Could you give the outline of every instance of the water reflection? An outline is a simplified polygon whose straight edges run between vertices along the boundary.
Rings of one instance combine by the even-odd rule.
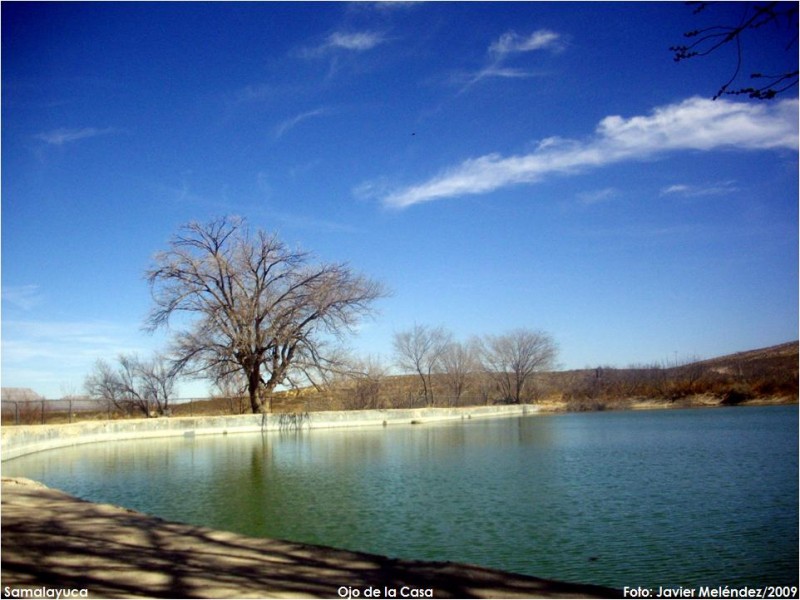
[[[153,440],[77,447],[28,456],[4,464],[4,474],[28,476],[87,498],[120,504],[168,518],[249,534],[325,544],[400,557],[468,562],[552,578],[612,585],[754,585],[797,582],[797,407],[557,415],[350,430],[322,430]]]

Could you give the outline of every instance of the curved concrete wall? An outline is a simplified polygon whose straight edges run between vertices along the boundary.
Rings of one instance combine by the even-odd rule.
[[[0,458],[5,461],[27,454],[72,445],[128,439],[287,430],[341,427],[376,426],[400,423],[406,424],[470,418],[527,415],[538,411],[537,407],[529,405],[511,405],[507,406],[484,406],[457,408],[432,408],[317,412],[297,414],[244,415],[141,419],[110,421],[90,421],[59,425],[3,426],[0,431],[2,437]]]

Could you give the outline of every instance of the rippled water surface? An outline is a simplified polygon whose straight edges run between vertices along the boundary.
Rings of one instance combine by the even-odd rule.
[[[171,519],[256,535],[324,544],[400,557],[468,562],[538,576],[616,586],[798,584],[798,407],[773,407],[577,414],[463,421],[459,423],[152,440],[80,446],[32,455],[3,463],[3,474],[31,477],[84,498],[123,505]]]

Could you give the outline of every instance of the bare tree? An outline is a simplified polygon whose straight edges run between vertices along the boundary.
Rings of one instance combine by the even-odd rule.
[[[504,400],[517,403],[534,398],[533,381],[534,374],[540,371],[552,369],[557,355],[557,347],[551,336],[543,332],[524,329],[517,329],[503,335],[485,337],[482,352],[482,359],[487,375],[493,379]]]
[[[440,367],[443,354],[451,339],[451,334],[441,327],[428,327],[423,325],[415,324],[411,330],[394,334],[393,344],[397,363],[402,369],[415,372],[420,378],[422,385],[422,395],[427,406],[433,406],[435,402],[432,380],[432,375]]]
[[[138,363],[136,373],[142,396],[151,404],[160,415],[170,415],[169,401],[175,395],[177,373],[169,366],[167,358],[162,355],[156,355],[152,360]]]
[[[485,369],[481,367],[479,371],[475,375],[475,388],[478,398],[483,404],[488,405],[492,402],[492,394],[494,386],[494,382],[489,376]],[[479,365],[480,367],[480,353],[478,356]]]
[[[720,7],[736,11],[735,20],[726,24],[719,23],[684,33],[687,42],[670,47],[675,62],[709,55],[723,48],[732,46],[735,50],[735,65],[730,76],[713,97],[715,100],[723,95],[746,95],[752,99],[769,100],[798,85],[797,55],[796,46],[798,39],[798,3],[782,1],[726,3],[722,2],[687,2],[694,7],[694,14],[712,12],[712,8]],[[750,77],[754,84],[733,90],[729,89],[739,77],[743,64],[745,37],[752,37],[760,33],[761,37],[749,42],[758,45],[782,43],[785,51],[784,61],[772,67],[773,72],[751,72]]]
[[[142,361],[134,354],[118,356],[118,365],[116,369],[101,359],[97,361],[93,370],[87,377],[84,384],[85,390],[89,396],[129,414],[137,411],[148,417],[154,414],[169,415],[169,401],[174,395],[176,372],[169,368],[165,358],[159,355],[148,361]]]
[[[226,401],[228,410],[231,414],[242,414],[250,410],[249,403],[247,400],[247,381],[241,371],[236,371],[214,379],[214,387],[217,391],[214,397],[222,399]]]
[[[169,249],[156,255],[153,266],[147,273],[155,304],[146,323],[151,331],[165,325],[182,313],[196,318],[193,322],[175,334],[173,349],[175,368],[189,375],[219,378],[240,370],[245,375],[251,410],[255,413],[264,411],[264,398],[295,373],[310,375],[313,369],[324,369],[335,357],[323,352],[325,336],[340,336],[370,312],[373,301],[387,294],[382,285],[354,272],[348,265],[341,263],[312,264],[312,255],[305,251],[289,249],[276,235],[259,230],[252,234],[243,219],[223,217],[204,224],[193,222],[182,227],[169,243]]]
[[[98,359],[89,375],[85,378],[84,387],[86,394],[94,399],[105,403],[109,408],[114,407],[128,412],[130,408],[124,401],[121,386],[116,373],[111,365],[103,359]]]
[[[379,357],[370,355],[363,359],[353,359],[346,374],[346,392],[349,396],[345,402],[348,407],[357,409],[372,408],[381,408],[380,394],[387,377],[387,369]]]
[[[443,380],[450,394],[449,399],[452,404],[458,404],[469,383],[470,378],[474,375],[478,367],[477,351],[475,343],[451,342],[445,346],[441,357],[440,368]]]

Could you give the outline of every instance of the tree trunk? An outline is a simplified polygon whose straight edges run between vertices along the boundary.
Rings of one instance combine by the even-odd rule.
[[[260,381],[260,374],[256,371],[250,373],[248,379],[248,390],[251,408],[253,414],[257,414],[263,412],[263,403],[261,398],[259,397],[258,392]]]

